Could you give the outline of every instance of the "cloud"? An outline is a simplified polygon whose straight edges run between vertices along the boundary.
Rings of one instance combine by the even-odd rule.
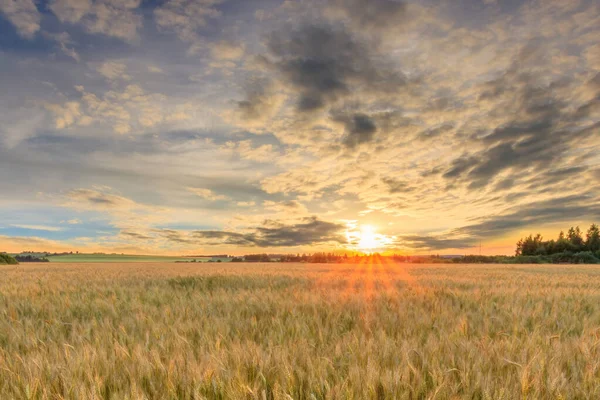
[[[63,53],[77,62],[80,62],[80,57],[77,51],[75,50],[74,45],[75,44],[71,38],[71,37],[67,32],[63,32],[55,34],[44,32],[44,35],[54,40],[59,44],[60,48]],[[68,46],[71,45],[71,47]]]
[[[73,248],[68,244],[63,243],[59,241],[50,240],[43,238],[34,236],[22,237],[12,237],[0,235],[0,245],[4,251],[17,253],[22,251],[25,249],[31,250],[32,249],[38,249],[38,251],[68,251]]]
[[[277,202],[269,200],[263,201],[263,206],[268,212],[273,213],[280,214],[283,216],[288,218],[293,217],[300,217],[308,214],[308,210],[303,204],[296,200],[290,200],[281,202]]]
[[[588,194],[581,194],[553,198],[542,201],[533,202],[510,210],[505,213],[491,217],[483,218],[479,223],[463,227],[456,230],[457,233],[482,238],[494,238],[521,228],[541,226],[548,223],[565,222],[569,223],[584,218],[589,218],[592,222],[600,217],[600,209],[598,199]]]
[[[586,194],[565,196],[530,203],[509,209],[505,212],[493,216],[480,218],[477,223],[457,228],[444,234],[430,235],[402,235],[398,242],[414,248],[435,250],[456,249],[462,249],[470,247],[478,243],[482,240],[488,240],[504,236],[521,229],[536,229],[547,224],[555,224],[560,221],[569,224],[583,219],[593,221],[600,218],[600,208],[598,199]]]
[[[96,68],[97,71],[108,80],[113,80],[120,79],[125,80],[129,80],[132,78],[126,74],[127,67],[125,64],[113,61],[108,61],[103,63]]]
[[[139,7],[142,0],[54,0],[50,4],[50,8],[60,21],[73,24],[79,24],[85,28],[89,33],[97,33],[118,38],[130,42],[137,40],[137,31],[142,27],[142,16],[134,11]]]
[[[166,72],[161,68],[156,66],[150,65],[147,67],[149,72],[160,74],[164,74]]]
[[[91,11],[93,2],[90,0],[53,0],[50,5],[50,8],[53,12],[61,21],[71,23],[78,23],[87,13]]]
[[[330,3],[328,10],[334,18],[345,17],[350,20],[354,27],[359,30],[376,31],[383,31],[396,28],[404,24],[407,17],[407,7],[404,2],[395,0],[335,0]]]
[[[41,16],[33,0],[0,0],[0,12],[17,28],[17,32],[23,37],[31,40],[39,30],[40,26]]]
[[[241,141],[228,141],[219,149],[224,153],[232,155],[236,155],[243,159],[265,163],[272,162],[274,156],[280,155],[279,153],[272,144],[267,144],[254,147],[251,140],[243,140]]]
[[[123,236],[127,239],[144,240],[149,240],[153,239],[153,237],[135,232],[127,231],[121,231],[118,235]]]
[[[46,104],[46,108],[53,112],[57,129],[64,129],[74,125],[83,126],[112,126],[113,131],[118,134],[139,133],[148,128],[163,124],[174,124],[189,119],[189,104],[183,103],[159,93],[149,93],[137,84],[128,84],[123,88],[119,88],[120,85],[99,95],[88,90],[82,86],[75,86],[80,98],[68,101],[63,104],[50,103]],[[109,81],[129,79],[124,64],[109,62],[100,65],[99,70]]]
[[[246,94],[245,99],[235,103],[237,106],[234,111],[225,113],[225,116],[233,120],[239,125],[250,128],[255,128],[263,126],[276,115],[285,100],[285,96],[278,92],[272,82],[262,80],[256,80],[247,84],[245,90]]]
[[[343,124],[345,128],[345,136],[343,139],[343,144],[349,148],[354,148],[363,143],[367,143],[373,140],[374,136],[377,131],[377,127],[373,119],[369,116],[363,113],[357,113],[350,115],[339,115],[334,117],[334,120]]]
[[[211,46],[211,53],[212,57],[218,60],[237,60],[241,58],[244,54],[245,50],[244,45],[240,43],[235,43],[224,41],[219,42],[215,43]]]
[[[552,80],[545,83],[528,71],[543,60],[531,59],[531,55],[526,56],[521,53],[515,59],[511,67],[499,78],[484,83],[479,100],[493,100],[492,117],[490,121],[491,128],[487,134],[474,136],[473,140],[483,145],[483,149],[475,152],[465,153],[453,160],[450,165],[443,173],[444,179],[459,179],[467,183],[472,188],[482,188],[489,184],[501,173],[507,171],[516,175],[525,169],[534,167],[538,170],[547,170],[561,162],[574,146],[598,132],[598,123],[590,125],[586,120],[587,114],[568,105],[567,96],[572,95],[567,91],[556,89],[562,86],[570,87],[571,83],[558,80]],[[492,125],[499,116],[501,121],[496,127]]]
[[[198,30],[206,25],[208,20],[222,15],[214,6],[220,4],[223,0],[169,0],[154,10],[154,15],[157,26],[162,30],[176,33],[181,40],[194,43],[200,40]]]
[[[405,193],[414,191],[416,189],[408,182],[404,181],[393,178],[388,177],[384,177],[380,180],[387,186],[389,194],[400,193]]]
[[[68,102],[63,105],[53,104],[47,104],[46,108],[51,111],[56,115],[55,124],[57,129],[64,129],[74,124],[82,115],[80,108],[80,104],[77,102]]]
[[[223,195],[219,195],[215,194],[212,190],[204,188],[202,188],[188,187],[187,190],[202,198],[206,200],[213,201],[224,200],[228,199],[227,197]]]
[[[66,194],[67,204],[72,207],[95,210],[126,209],[130,209],[135,206],[135,202],[127,198],[115,194],[107,193],[103,191],[92,189],[75,189]]]
[[[455,127],[453,123],[445,123],[438,126],[432,127],[428,129],[423,131],[419,134],[419,138],[424,140],[437,138],[442,135],[452,131]]]
[[[0,126],[0,143],[9,148],[13,148],[23,141],[36,136],[36,134],[46,126],[48,122],[43,109],[21,107],[17,109],[5,109],[4,112],[0,112],[0,117],[3,122]]]
[[[211,245],[222,244],[242,246],[265,247],[290,247],[326,244],[343,244],[347,241],[342,233],[345,226],[343,225],[319,220],[317,217],[304,218],[301,222],[294,224],[286,225],[270,221],[268,225],[254,228],[252,232],[248,233],[241,233],[222,231],[196,231],[191,235],[201,243]]]
[[[458,238],[456,239],[432,236],[412,235],[404,235],[398,239],[397,243],[418,250],[436,250],[459,249],[463,249],[474,246],[477,242],[477,240],[473,238]]]
[[[301,112],[316,111],[334,103],[338,100],[358,89],[368,90],[370,92],[382,92],[396,90],[407,83],[402,73],[386,67],[376,62],[372,54],[374,44],[362,41],[343,26],[335,26],[323,23],[303,25],[298,28],[275,32],[268,39],[267,45],[270,51],[271,64],[280,75],[285,83],[298,92],[297,110]]]
[[[10,226],[22,229],[33,230],[43,231],[54,232],[62,231],[64,229],[63,228],[51,226],[43,225],[38,225],[18,224],[13,224]]]

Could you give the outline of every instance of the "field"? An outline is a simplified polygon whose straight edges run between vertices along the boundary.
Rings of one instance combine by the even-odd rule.
[[[387,264],[376,260],[360,265],[310,264],[176,264],[154,263],[109,264],[33,264],[0,267],[0,399],[450,399],[599,399],[600,395],[600,270],[598,266],[468,265],[421,265]]]
[[[140,262],[145,262],[147,263],[160,262],[192,261],[195,258],[160,256],[131,255],[109,254],[68,254],[70,255],[50,256],[46,257],[50,262],[71,263],[117,263]]]

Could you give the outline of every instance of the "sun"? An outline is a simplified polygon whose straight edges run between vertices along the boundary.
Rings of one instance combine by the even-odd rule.
[[[379,247],[379,241],[377,236],[373,227],[369,225],[363,225],[359,234],[360,238],[358,244],[358,248],[366,252],[369,252]]]
[[[365,224],[358,225],[353,221],[346,226],[348,226],[346,233],[347,240],[350,245],[350,248],[356,251],[360,251],[367,254],[370,254],[375,252],[384,251],[396,242],[396,236],[390,236],[376,232],[376,226]]]

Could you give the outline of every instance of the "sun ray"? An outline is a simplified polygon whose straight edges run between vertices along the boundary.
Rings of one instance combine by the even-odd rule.
[[[391,283],[393,279],[391,274],[389,273],[387,261],[384,257],[382,262],[382,257],[377,255],[376,262],[378,271],[379,279],[382,283],[387,294],[391,295],[395,290],[395,286]]]

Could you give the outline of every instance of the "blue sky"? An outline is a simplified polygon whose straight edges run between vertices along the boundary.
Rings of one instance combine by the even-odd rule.
[[[482,241],[486,253],[511,253],[519,236],[538,231],[549,234],[572,225],[599,222],[600,162],[600,7],[596,1],[505,1],[479,0],[412,2],[389,0],[270,1],[198,0],[141,1],[137,0],[0,0],[0,250],[64,250],[178,254],[354,250],[363,225],[373,226],[381,247],[391,251],[452,253],[473,251]]]

